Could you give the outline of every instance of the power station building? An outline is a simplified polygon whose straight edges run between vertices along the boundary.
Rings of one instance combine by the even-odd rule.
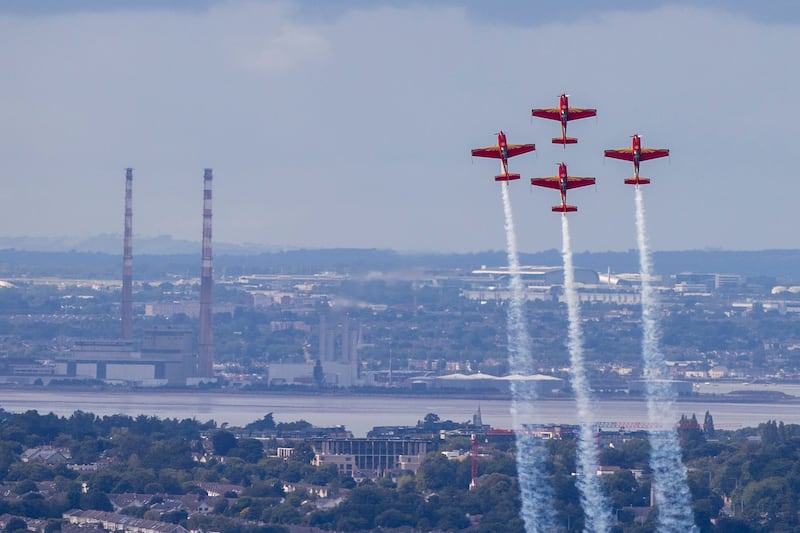
[[[61,376],[78,379],[87,379],[134,384],[141,386],[163,386],[167,385],[184,386],[196,376],[196,360],[193,347],[193,332],[187,329],[164,328],[145,331],[140,344],[127,340],[98,340],[76,341],[72,349],[58,357],[55,362],[55,377]]]
[[[361,341],[361,330],[359,324],[346,313],[340,315],[332,314],[321,314],[319,329],[319,356],[317,360],[309,358],[303,363],[270,363],[268,371],[270,385],[310,385],[316,382],[314,373],[319,364],[323,382],[327,385],[342,387],[350,387],[358,385],[361,380],[358,353],[358,347]]]
[[[203,210],[203,228],[200,299],[197,311],[199,322],[199,334],[196,342],[192,330],[167,327],[145,331],[140,341],[133,340],[132,251],[132,189],[133,173],[131,168],[127,168],[125,178],[125,204],[120,339],[76,341],[70,350],[56,358],[54,378],[90,379],[144,386],[183,386],[213,380],[212,289],[213,285],[211,236],[212,226],[212,169],[204,169]]]

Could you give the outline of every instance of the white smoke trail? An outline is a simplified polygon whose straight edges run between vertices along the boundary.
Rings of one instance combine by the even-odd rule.
[[[610,531],[611,517],[609,504],[602,491],[600,480],[596,473],[599,462],[597,447],[594,442],[589,392],[590,390],[585,367],[579,302],[575,284],[569,225],[566,213],[562,216],[562,251],[564,271],[564,290],[567,303],[569,324],[568,347],[570,355],[571,383],[574,392],[580,429],[577,446],[578,450],[577,465],[578,472],[577,483],[580,493],[585,518],[584,531],[600,533]]]
[[[516,437],[516,457],[522,512],[526,533],[546,533],[555,530],[554,512],[552,508],[553,494],[552,488],[546,482],[546,449],[541,441],[522,428],[521,420],[532,420],[532,409],[535,392],[521,381],[511,381],[512,399],[511,410]],[[519,264],[514,223],[507,183],[503,183],[501,187],[505,221],[505,228],[510,279],[509,285],[510,293],[507,321],[509,352],[509,365],[512,374],[530,375],[534,369],[530,358],[531,344],[524,318],[523,310],[525,299],[524,289],[519,271]]]
[[[658,532],[663,533],[683,533],[697,531],[690,503],[690,497],[685,466],[682,462],[680,446],[676,430],[654,429],[668,421],[677,421],[674,409],[675,393],[667,378],[665,361],[659,347],[660,339],[657,296],[651,284],[652,268],[646,235],[644,200],[642,190],[637,185],[635,198],[637,241],[640,259],[644,367],[646,383],[648,415],[648,421],[652,428],[650,432],[651,456],[650,462],[653,473],[653,487],[658,513]]]

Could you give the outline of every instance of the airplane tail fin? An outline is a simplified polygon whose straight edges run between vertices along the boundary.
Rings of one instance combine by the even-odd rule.
[[[578,142],[577,138],[571,137],[558,137],[556,138],[552,138],[552,143],[555,144],[560,144],[564,145],[569,144],[575,144]]]
[[[568,212],[575,212],[577,211],[577,207],[573,205],[558,205],[552,207],[552,211],[555,212],[567,213]]]
[[[520,179],[520,174],[503,174],[495,176],[495,181],[499,182],[503,182],[503,181],[507,182]]]
[[[642,185],[651,183],[649,178],[637,177],[633,177],[624,180],[625,185],[626,184],[635,185]]]

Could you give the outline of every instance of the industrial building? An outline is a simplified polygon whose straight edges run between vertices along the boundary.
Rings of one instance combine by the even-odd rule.
[[[309,357],[302,363],[270,363],[268,371],[270,385],[311,385],[317,383],[314,373],[316,368],[321,368],[322,382],[326,385],[346,388],[358,385],[362,382],[358,357],[358,348],[361,341],[361,330],[359,324],[346,313],[340,314],[330,313],[320,315],[318,356],[316,360]]]
[[[139,345],[129,340],[95,340],[77,341],[71,350],[56,358],[55,375],[79,379],[94,379],[110,382],[127,383],[141,386],[186,385],[195,375],[196,360],[193,349],[193,334],[191,330],[183,329],[164,328],[145,331]]]

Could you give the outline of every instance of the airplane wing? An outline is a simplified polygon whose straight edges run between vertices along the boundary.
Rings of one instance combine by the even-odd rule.
[[[596,116],[596,109],[582,108],[574,108],[570,107],[568,110],[568,121],[574,120]]]
[[[497,145],[488,147],[473,149],[471,152],[472,156],[500,159],[501,155],[500,149]]]
[[[531,184],[537,186],[555,189],[560,189],[559,176],[549,176],[551,177],[539,178],[531,178]]]
[[[593,177],[578,177],[568,176],[567,179],[567,189],[579,188],[595,184],[596,179]]]
[[[640,160],[645,161],[658,158],[669,156],[669,149],[641,148],[641,153]]]
[[[507,144],[508,157],[512,157],[518,155],[534,151],[536,146],[533,144]]]
[[[555,120],[560,120],[561,116],[559,108],[546,108],[542,109],[532,109],[532,116],[540,118]]]
[[[605,157],[613,158],[623,160],[629,161],[633,161],[633,150],[629,148],[625,149],[615,149],[605,150],[604,153]]]

